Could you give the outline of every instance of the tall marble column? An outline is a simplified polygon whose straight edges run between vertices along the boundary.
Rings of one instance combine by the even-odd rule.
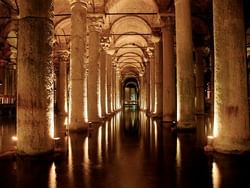
[[[112,104],[113,112],[116,111],[116,66],[113,62],[112,65],[112,74],[111,81],[112,79],[111,83],[112,87],[111,85],[112,95]]]
[[[190,0],[175,0],[175,11],[176,17],[175,15],[176,25],[176,44],[177,66],[177,123],[178,121],[177,128],[180,129],[189,129],[195,127],[195,121],[194,117],[195,111],[195,90],[194,73],[193,58],[192,35],[191,12],[190,4]]]
[[[53,0],[23,0],[19,2],[20,17],[19,21],[18,40],[18,60],[17,97],[17,152],[21,155],[37,155],[52,152],[54,148],[54,143],[53,139],[54,135],[54,105],[53,68],[52,58],[53,36],[54,29],[53,22]]]
[[[243,12],[243,0],[213,0],[213,12],[214,34],[215,67],[214,92],[214,136],[215,138],[213,144],[214,149],[219,152],[232,153],[250,152],[250,138],[249,115],[248,106],[247,83],[247,75],[245,43],[244,17]]]
[[[107,75],[106,70],[106,54],[104,50],[103,49],[100,53],[100,80],[101,84],[100,82],[101,88],[100,87],[101,103],[101,113],[102,117],[105,117],[106,115],[106,88],[107,84],[106,73]]]
[[[155,50],[152,55],[150,57],[150,114],[154,114],[155,112],[155,63],[156,65],[155,58]]]
[[[107,109],[109,114],[113,112],[112,97],[112,73],[111,75],[112,69],[112,59],[111,55],[107,54],[106,58],[107,76],[107,101],[106,99],[107,103],[108,104],[106,104],[108,108]]]
[[[150,62],[147,62],[146,65],[146,70],[145,75],[146,85],[145,83],[146,87],[146,109],[147,113],[150,113],[150,64],[151,66]]]
[[[142,74],[140,74],[139,81],[139,92],[140,90],[139,97],[139,109],[141,110],[145,110],[144,107],[144,101],[145,103],[144,95],[145,91],[144,93],[145,88],[144,81],[144,75]]]
[[[91,122],[96,122],[100,121],[101,115],[101,111],[100,90],[100,49],[100,35],[102,23],[103,22],[102,18],[98,17],[91,17],[89,21],[89,55],[88,76],[88,120]]]
[[[86,26],[87,21],[86,17],[87,13],[87,5],[85,1],[79,0],[73,0],[71,6],[71,13],[72,11],[71,20],[71,42],[70,77],[70,85],[69,118],[70,124],[69,129],[72,131],[79,131],[84,130],[88,128],[87,121],[88,121],[87,116],[87,108],[86,110],[87,102],[86,98],[87,86],[87,64],[85,56],[86,56],[86,36],[87,24]]]
[[[155,43],[155,112],[156,116],[162,117],[163,101],[163,84],[162,86],[163,80],[163,69],[162,54],[161,41],[158,41],[158,43]]]
[[[204,88],[205,90],[204,83],[204,61],[202,56],[203,54],[202,48],[198,48],[197,50],[196,48],[196,57],[195,55],[196,63],[195,70],[196,80],[195,78],[196,84],[196,92],[195,109],[197,114],[204,114],[205,100],[205,93]]]
[[[174,27],[172,19],[168,17],[164,19],[165,25],[162,29],[163,57],[163,119],[162,117],[163,122],[171,122],[176,120],[176,91],[175,66],[174,45],[174,40],[173,42],[174,32],[173,34]]]
[[[121,106],[120,101],[120,71],[119,67],[116,67],[116,110],[119,110]]]
[[[68,107],[67,84],[67,65],[69,62],[69,52],[67,51],[59,51],[58,53],[59,59],[58,57],[59,63],[59,80],[57,80],[58,84],[57,92],[58,92],[57,104],[58,112],[61,115],[66,115],[66,114],[68,111]]]

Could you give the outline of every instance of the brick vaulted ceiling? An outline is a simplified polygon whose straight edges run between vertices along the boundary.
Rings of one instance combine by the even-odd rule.
[[[144,71],[144,64],[148,57],[148,53],[162,26],[163,26],[162,17],[168,15],[174,18],[174,4],[176,0],[88,0],[88,12],[91,14],[98,14],[103,15],[104,20],[103,27],[103,35],[111,39],[110,50],[115,60],[119,65],[123,74],[131,73],[138,75]],[[6,63],[15,62],[16,52],[16,32],[18,28],[18,14],[19,10],[18,5],[19,0],[0,0],[0,66]],[[212,44],[212,0],[191,0],[193,39],[193,46],[208,46]],[[55,36],[57,48],[69,49],[71,28],[70,17],[70,0],[54,0],[54,10]],[[248,0],[244,0],[246,31],[248,34],[247,40],[248,46],[250,41],[250,33],[248,28],[250,27],[250,6]]]

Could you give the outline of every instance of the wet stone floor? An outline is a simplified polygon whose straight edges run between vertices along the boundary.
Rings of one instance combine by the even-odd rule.
[[[56,147],[64,153],[50,159],[46,158],[32,159],[27,159],[16,157],[6,157],[0,158],[0,188],[47,188],[152,188],[241,188],[250,187],[250,159],[249,155],[227,155],[206,153],[203,148],[206,144],[206,137],[210,130],[210,121],[208,117],[197,117],[197,128],[195,132],[177,133],[167,126],[163,125],[157,121],[149,118],[142,112],[127,108],[122,112],[117,113],[114,117],[106,121],[101,125],[92,125],[88,133],[82,134],[73,134],[65,135],[64,131],[60,131],[60,127],[64,126],[64,119],[60,118],[56,118],[56,133],[61,139],[56,141]],[[4,154],[14,152],[16,143],[12,138],[15,134],[16,130],[16,126],[13,120],[0,119],[0,154]]]

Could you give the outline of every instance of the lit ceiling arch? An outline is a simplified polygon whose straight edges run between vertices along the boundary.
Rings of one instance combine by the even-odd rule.
[[[138,33],[147,35],[148,34],[152,34],[152,30],[151,27],[148,22],[141,17],[135,16],[122,16],[113,22],[110,29],[110,34],[118,34],[133,33],[138,34]]]

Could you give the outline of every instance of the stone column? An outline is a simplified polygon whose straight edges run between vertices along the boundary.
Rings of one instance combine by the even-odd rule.
[[[87,87],[87,65],[85,55],[86,57],[86,31],[87,27],[86,25],[87,5],[84,1],[78,0],[80,1],[74,0],[76,1],[72,1],[71,8],[72,13],[71,18],[71,46],[70,79],[70,90],[69,115],[70,125],[69,129],[72,131],[79,131],[84,130],[88,128],[87,123],[87,113],[86,109],[87,103],[86,97]]]
[[[107,75],[106,70],[106,55],[104,50],[103,49],[100,53],[100,81],[101,86],[100,90],[101,100],[101,111],[102,117],[105,117],[106,115],[106,88],[107,84],[106,73]]]
[[[66,115],[66,114],[68,111],[67,107],[68,107],[67,84],[67,65],[69,61],[69,52],[65,50],[66,51],[60,51],[58,52],[59,60],[59,80],[57,80],[59,88],[58,86],[57,90],[58,94],[57,102],[57,106],[59,115]]]
[[[219,152],[232,153],[239,153],[247,151],[249,152],[250,148],[250,138],[249,115],[248,106],[246,61],[245,38],[243,6],[243,1],[229,0],[213,0],[213,12],[214,34],[215,65],[214,96],[215,103],[214,104],[214,135],[215,139],[213,143],[214,149]]]
[[[144,88],[145,90],[144,82],[144,78],[143,74],[140,74],[139,81],[141,82],[139,84],[140,88],[139,86],[140,90],[139,88],[140,94],[139,93],[140,98],[139,96],[140,102],[139,100],[140,104],[139,102],[139,108],[140,110],[144,110],[144,99],[145,101],[144,96]]]
[[[150,62],[147,62],[146,65],[146,70],[145,75],[146,85],[145,83],[146,87],[146,110],[148,114],[150,111]]]
[[[163,122],[171,122],[176,120],[176,82],[175,75],[176,77],[175,70],[175,62],[174,49],[174,45],[173,36],[174,38],[173,27],[174,27],[172,19],[168,17],[164,19],[165,23],[165,25],[162,29],[162,33],[163,53],[163,118]]]
[[[102,23],[102,18],[98,17],[91,17],[89,21],[89,56],[88,77],[88,120],[91,122],[96,122],[100,121],[101,115],[101,111],[100,90],[100,40],[100,35]]]
[[[112,79],[111,75],[112,69],[112,59],[111,55],[107,54],[106,58],[107,74],[107,101],[106,99],[107,103],[108,104],[106,104],[108,108],[107,109],[109,114],[113,112],[112,109],[113,109],[112,106],[112,87],[111,89],[112,85],[111,86]]]
[[[162,86],[163,80],[163,70],[162,57],[161,59],[162,55],[161,41],[157,42],[159,43],[155,43],[155,110],[156,116],[162,117],[163,101],[163,84]]]
[[[187,129],[195,127],[194,123],[195,103],[194,98],[195,100],[195,90],[193,58],[192,39],[192,30],[191,17],[190,0],[175,0],[176,26],[176,43],[177,65],[177,119],[178,123],[177,125],[178,129]]]
[[[54,29],[53,22],[53,0],[23,0],[19,2],[20,13],[18,37],[18,61],[17,96],[17,150],[20,155],[37,155],[52,152],[54,147],[54,140],[52,139],[54,136],[54,105],[53,68],[52,58],[53,36]]]
[[[204,64],[202,54],[203,53],[201,48],[197,49],[196,50],[196,62],[195,67],[196,77],[195,82],[196,80],[196,96],[195,105],[196,113],[199,114],[204,114],[205,98],[205,93],[204,88],[205,90],[204,83]]]
[[[155,112],[155,52],[153,52],[153,53],[150,57],[150,114],[154,114]]]
[[[116,111],[116,66],[113,62],[112,64],[112,69],[111,73],[112,71],[111,78],[111,83],[112,99],[112,106],[113,112]]]
[[[121,106],[120,103],[120,71],[119,67],[116,67],[116,110],[119,110]]]

